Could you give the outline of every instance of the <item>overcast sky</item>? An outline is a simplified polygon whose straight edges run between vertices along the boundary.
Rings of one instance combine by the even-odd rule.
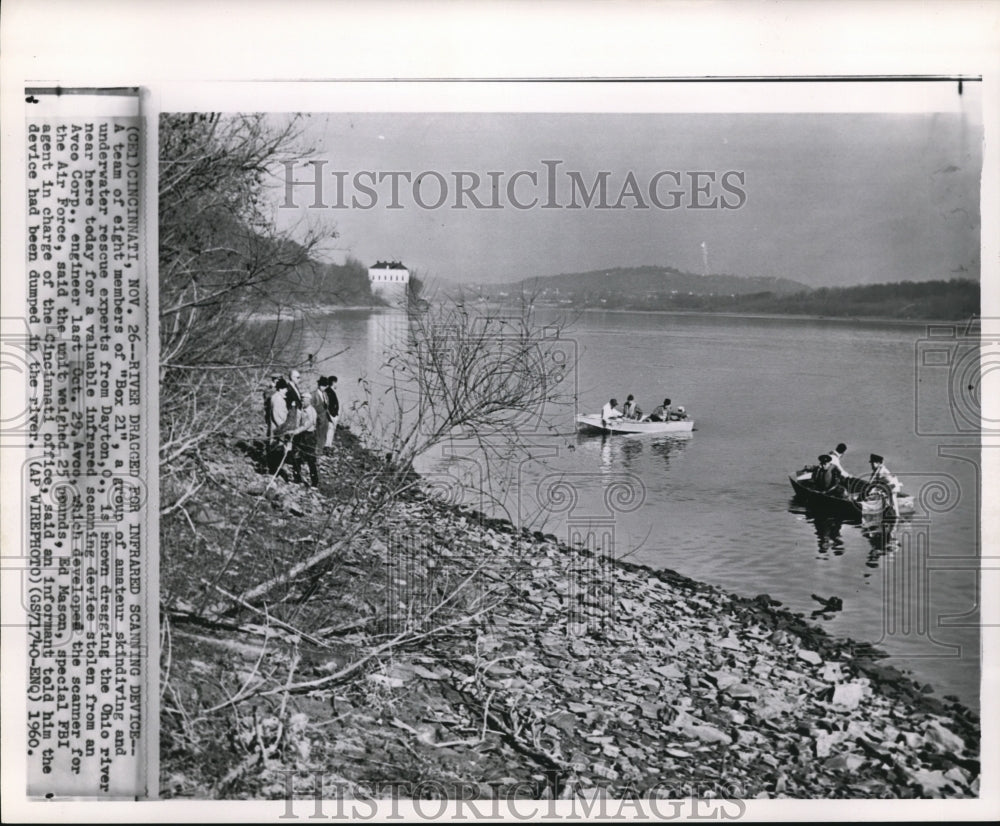
[[[297,181],[312,181],[319,168],[324,187],[319,199],[312,186],[292,189],[297,209],[276,209],[280,227],[303,220],[338,230],[340,238],[327,252],[329,260],[342,261],[348,253],[369,265],[377,259],[396,258],[429,277],[462,282],[499,281],[620,266],[665,265],[688,271],[786,277],[815,286],[979,276],[979,200],[982,128],[958,113],[921,114],[309,114],[303,140],[313,151],[292,171]],[[606,207],[598,208],[599,192],[587,207],[580,186],[591,189],[606,171]],[[472,195],[460,196],[458,183],[472,189]],[[394,209],[391,171],[398,186]],[[413,181],[422,173],[426,174],[415,193]]]

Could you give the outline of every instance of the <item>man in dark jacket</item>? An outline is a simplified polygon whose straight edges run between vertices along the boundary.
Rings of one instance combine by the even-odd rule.
[[[337,380],[337,376],[331,375],[326,378],[326,384],[325,389],[327,404],[326,415],[328,418],[329,426],[326,432],[325,444],[326,448],[332,447],[339,416],[339,400],[335,390]]]
[[[303,400],[295,430],[291,432],[292,436],[291,450],[288,459],[293,471],[295,482],[302,482],[301,469],[302,462],[306,462],[310,475],[310,479],[313,487],[318,487],[319,479],[316,452],[316,443],[315,430],[317,413],[308,397]]]
[[[832,463],[830,454],[823,454],[818,457],[820,464],[813,472],[812,481],[814,490],[820,493],[833,496],[839,496],[843,495],[842,477],[840,472]]]

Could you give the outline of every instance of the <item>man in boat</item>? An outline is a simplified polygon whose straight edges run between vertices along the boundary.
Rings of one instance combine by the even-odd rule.
[[[629,394],[622,410],[623,416],[628,419],[637,420],[641,418],[642,413],[634,399],[634,394]]]
[[[618,402],[616,398],[611,398],[609,403],[605,404],[601,411],[602,424],[604,424],[608,421],[613,419],[622,418],[622,412],[618,407]]]
[[[660,422],[661,421],[665,422],[671,420],[673,412],[671,405],[671,401],[669,398],[665,398],[662,405],[657,406],[653,411],[648,418],[648,421]]]
[[[852,476],[843,466],[841,460],[847,449],[847,445],[844,443],[838,443],[835,449],[831,450],[829,453],[832,465],[838,469],[842,477],[846,479]]]
[[[898,514],[898,494],[902,486],[898,479],[892,474],[884,464],[884,458],[880,455],[871,453],[869,462],[872,470],[868,482],[868,487],[881,487],[889,493],[894,513]]]
[[[828,496],[841,497],[845,496],[845,490],[842,484],[842,475],[838,468],[833,465],[832,458],[829,454],[823,454],[818,457],[820,465],[813,471],[812,480],[812,486],[815,491]]]

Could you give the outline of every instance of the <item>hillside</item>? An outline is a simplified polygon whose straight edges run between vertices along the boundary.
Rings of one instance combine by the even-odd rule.
[[[675,308],[685,304],[690,309],[752,313],[772,313],[814,315],[830,317],[872,317],[917,320],[963,320],[980,315],[980,287],[978,282],[964,279],[918,282],[897,282],[837,288],[821,288],[810,292],[779,296],[769,293],[753,294],[724,299],[687,296],[681,300],[672,302]]]
[[[638,296],[653,294],[691,293],[705,295],[736,295],[766,291],[781,295],[809,290],[806,285],[787,279],[772,277],[744,277],[726,274],[701,275],[680,271],[673,267],[644,266],[595,270],[581,273],[568,273],[525,279],[514,285],[488,285],[483,288],[491,292],[512,289],[535,293],[570,292],[574,294],[601,293],[611,290],[620,293]]]
[[[484,297],[503,301],[519,295],[529,296],[535,304],[581,309],[618,309],[648,311],[678,311],[805,315],[848,318],[860,317],[917,320],[961,320],[980,314],[980,290],[978,280],[960,279],[886,283],[813,289],[790,279],[725,275],[699,275],[682,272],[670,267],[613,268],[612,269],[525,279],[514,284],[482,285],[481,292]]]

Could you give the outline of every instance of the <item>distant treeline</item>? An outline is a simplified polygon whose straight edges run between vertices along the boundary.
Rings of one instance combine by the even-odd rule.
[[[480,287],[482,296],[504,300],[517,295],[527,295],[538,304],[585,308],[785,314],[836,317],[879,317],[918,320],[936,319],[961,320],[980,313],[979,281],[967,279],[912,281],[814,289],[793,280],[774,277],[746,277],[726,274],[698,275],[667,266],[644,266],[601,270],[526,279],[513,284],[491,284]]]
[[[954,279],[917,282],[899,282],[820,289],[783,295],[762,292],[731,296],[674,294],[641,297],[609,296],[606,302],[597,301],[602,306],[612,306],[633,309],[674,309],[707,311],[814,315],[834,317],[879,317],[920,320],[927,319],[963,319],[980,313],[980,287],[978,282],[966,279]],[[594,306],[592,301],[584,301],[585,305]]]
[[[274,296],[289,304],[327,306],[334,305],[363,306],[377,306],[387,303],[372,291],[367,266],[353,257],[349,257],[343,265],[325,264],[311,260],[301,265],[281,282],[272,284],[271,289]],[[411,301],[420,302],[424,283],[416,274],[410,273],[408,292]]]
[[[365,305],[382,303],[372,296],[366,265],[350,256],[343,265],[321,263],[311,260],[297,268],[281,282],[272,284],[271,289],[287,302],[296,304],[329,305]]]

